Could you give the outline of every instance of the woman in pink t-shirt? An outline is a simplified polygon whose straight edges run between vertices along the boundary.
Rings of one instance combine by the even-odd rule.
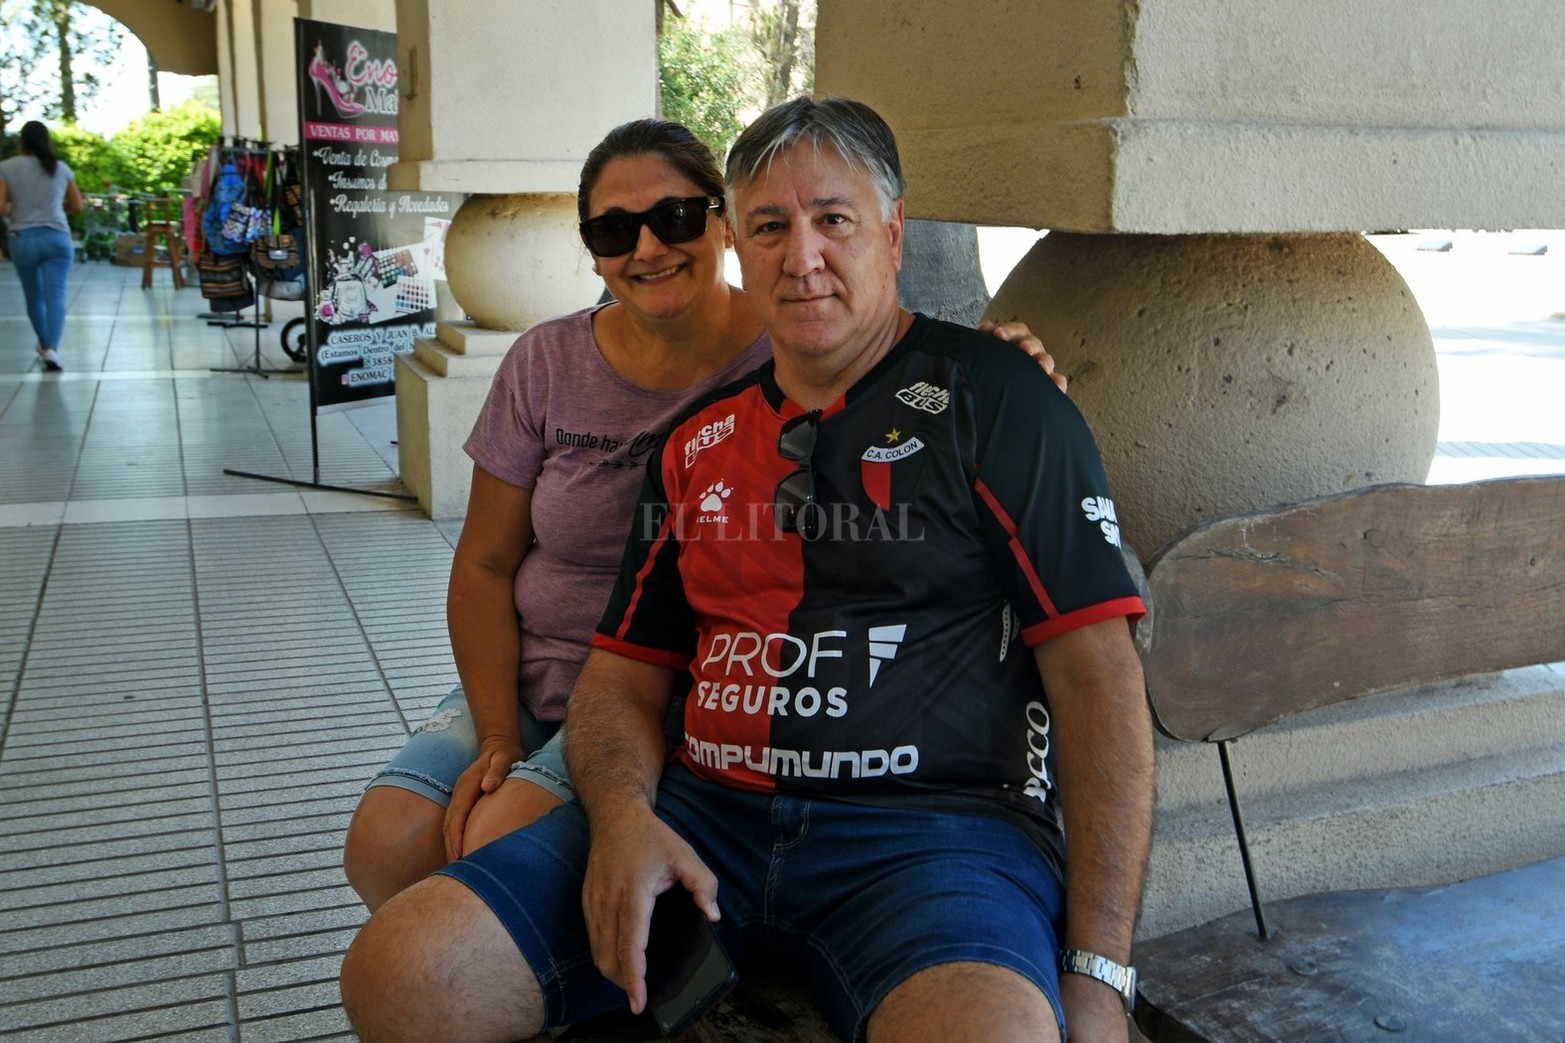
[[[448,596],[448,623],[461,683],[368,787],[350,825],[344,854],[347,878],[371,909],[459,856],[542,815],[572,795],[554,733],[617,571],[649,452],[668,425],[694,399],[747,373],[770,357],[769,343],[744,293],[724,279],[724,256],[732,236],[723,215],[723,181],[710,150],[678,123],[647,119],[618,126],[588,155],[577,194],[582,237],[615,302],[541,322],[522,334],[505,359],[466,447],[475,464],[468,510],[453,564]],[[1018,323],[995,331],[1053,367],[1042,345]]]

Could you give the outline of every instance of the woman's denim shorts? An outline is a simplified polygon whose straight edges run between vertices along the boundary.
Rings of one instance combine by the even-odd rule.
[[[402,749],[365,787],[394,786],[418,793],[446,808],[458,777],[479,755],[479,743],[463,689],[459,685],[439,704],[431,717],[414,732]],[[539,722],[525,706],[519,706],[523,746],[530,752],[526,760],[515,762],[507,778],[519,778],[544,788],[559,800],[570,803],[575,797],[564,760],[564,735],[559,722]]]

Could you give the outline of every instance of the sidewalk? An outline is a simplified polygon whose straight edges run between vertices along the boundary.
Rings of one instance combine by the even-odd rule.
[[[17,1043],[152,1040],[294,1041],[348,1039],[335,981],[341,953],[364,915],[338,868],[343,830],[363,782],[456,681],[442,620],[446,577],[459,524],[433,524],[403,500],[296,489],[222,474],[223,468],[310,479],[308,392],[300,377],[208,372],[250,362],[254,331],[213,329],[196,317],[206,306],[195,290],[139,289],[140,270],[88,263],[73,272],[64,375],[38,373],[18,284],[8,264],[0,267],[0,707],[0,1037]],[[1417,251],[1424,234],[1375,238],[1408,277],[1434,325],[1442,382],[1442,421],[1433,481],[1565,471],[1565,318],[1565,233],[1550,233],[1548,255],[1517,257],[1505,251],[1527,234],[1456,236],[1450,253]],[[322,483],[395,491],[394,405],[389,401],[320,418]],[[288,305],[260,339],[265,366],[291,369],[276,340]]]
[[[207,372],[250,362],[255,330],[217,330],[195,317],[206,305],[194,290],[139,289],[140,271],[89,263],[73,273],[64,375],[38,374],[18,285],[8,265],[0,268],[0,555],[0,710],[0,1036],[12,1041],[349,1039],[335,983],[341,953],[364,915],[338,868],[343,830],[362,783],[455,681],[443,621],[443,598],[456,527],[433,525],[404,500],[314,491],[223,475],[223,467],[311,479],[308,391],[301,378]],[[319,418],[323,483],[394,491],[394,408],[391,401]],[[278,344],[280,321],[260,333],[265,367],[291,369]]]
[[[1441,415],[1437,453],[1429,478],[1431,483],[1462,482],[1492,477],[1565,472],[1565,231],[1517,231],[1508,233],[1426,232],[1370,237],[1409,282],[1432,328],[1441,382]],[[1546,246],[1544,255],[1512,252]],[[1448,253],[1428,248],[1451,242]]]

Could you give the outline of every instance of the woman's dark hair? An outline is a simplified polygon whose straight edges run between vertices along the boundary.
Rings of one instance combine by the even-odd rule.
[[[646,118],[625,123],[611,130],[589,154],[582,169],[578,192],[579,220],[586,221],[589,217],[590,195],[605,168],[611,161],[629,156],[652,154],[660,156],[697,185],[703,194],[720,198],[724,195],[722,175],[710,149],[682,124],[666,120]]]
[[[53,178],[58,166],[58,160],[48,128],[43,123],[36,121],[28,121],[22,128],[19,135],[21,145],[37,158],[46,173]]]

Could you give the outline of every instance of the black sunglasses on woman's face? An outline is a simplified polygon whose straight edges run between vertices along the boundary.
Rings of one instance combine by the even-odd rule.
[[[591,253],[599,257],[615,257],[630,253],[635,249],[643,225],[651,229],[654,235],[668,246],[692,241],[706,232],[708,211],[721,211],[724,203],[720,197],[699,196],[668,200],[642,212],[611,212],[582,222],[579,227],[583,241]]]

